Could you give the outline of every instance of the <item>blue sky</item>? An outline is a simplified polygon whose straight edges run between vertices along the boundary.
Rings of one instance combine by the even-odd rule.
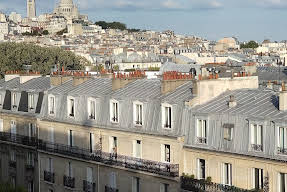
[[[287,0],[74,0],[78,5],[82,14],[88,14],[90,19],[96,21],[100,20],[111,21],[118,21],[126,23],[129,28],[133,28],[148,29],[160,31],[169,29],[173,30],[177,33],[182,34],[196,35],[212,40],[216,40],[222,37],[231,36],[238,37],[240,41],[251,40],[261,41],[267,38],[278,41],[287,39],[286,33],[287,29]],[[6,12],[15,11],[25,15],[26,13],[26,0],[0,0],[0,10]],[[37,14],[51,12],[57,1],[58,0],[36,0],[37,4]]]

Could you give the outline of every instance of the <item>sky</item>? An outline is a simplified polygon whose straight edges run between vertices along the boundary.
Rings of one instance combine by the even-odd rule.
[[[199,36],[211,40],[217,40],[224,37],[236,37],[241,41],[255,40],[261,42],[265,39],[270,39],[274,41],[287,40],[287,0],[73,0],[78,6],[81,14],[87,14],[90,20],[95,21],[103,20],[106,21],[117,21],[125,23],[130,28],[135,28],[159,31],[168,30],[173,30],[178,34]],[[22,14],[22,16],[26,15],[26,0],[0,0],[0,11],[7,13],[14,11]],[[44,13],[52,12],[58,0],[36,0],[37,10],[37,15]]]

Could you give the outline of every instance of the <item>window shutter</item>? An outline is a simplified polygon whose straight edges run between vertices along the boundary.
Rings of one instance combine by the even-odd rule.
[[[202,133],[202,137],[205,138],[206,138],[207,134],[206,135],[207,129],[207,124],[206,120],[201,121],[203,122],[203,123],[202,127],[203,125]]]
[[[255,168],[252,168],[251,171],[251,178],[252,176],[251,180],[252,184],[252,188],[255,188],[255,179],[256,181],[255,174]]]
[[[113,107],[113,103],[114,102],[110,101],[110,121],[113,121],[113,116],[114,112]]]
[[[260,145],[262,144],[262,127],[263,126],[259,125],[257,127],[257,144]]]
[[[137,118],[137,106],[134,102],[133,107],[133,118],[134,124],[136,124]]]
[[[73,177],[73,166],[71,162],[70,165],[70,177]]]
[[[161,144],[161,161],[164,162],[165,160],[165,145],[163,144]]]
[[[165,108],[163,105],[161,108],[162,117],[161,115],[162,121],[162,126],[164,129],[165,125]]]
[[[54,143],[54,129],[55,128],[51,127],[49,133],[50,131],[50,135],[49,140],[51,143]]]
[[[222,172],[221,170],[222,174],[222,184],[226,184],[226,174],[225,167],[225,163],[222,163],[221,166]]]
[[[50,158],[50,171],[53,172],[53,160],[54,159]]]
[[[136,146],[137,144],[136,140],[131,141],[133,142],[133,155],[132,153],[133,157],[136,157],[136,152],[137,154],[136,150]]]
[[[68,132],[68,146],[72,146],[70,145],[72,144],[70,138],[71,138],[71,134],[69,129]]]
[[[136,189],[137,186],[136,179],[135,177],[132,177],[132,192],[137,192]]]
[[[165,185],[161,183],[160,186],[160,192],[165,192]]]
[[[285,187],[284,191],[286,192],[287,190],[286,191],[287,185],[287,174],[284,174],[284,181],[282,181],[286,184],[284,185]]]
[[[284,132],[283,130],[284,134],[284,135],[282,139],[284,144],[284,149],[286,149],[287,147],[287,128],[284,128]]]
[[[93,152],[95,150],[94,147],[94,134],[92,133],[90,133],[90,143],[91,151]]]

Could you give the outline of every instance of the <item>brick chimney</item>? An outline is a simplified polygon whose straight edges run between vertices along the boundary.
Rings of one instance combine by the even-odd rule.
[[[193,79],[193,76],[190,74],[185,74],[179,73],[175,71],[171,71],[169,72],[165,72],[163,73],[163,77],[161,87],[161,93],[164,94],[174,91],[176,88]]]
[[[113,74],[112,85],[112,90],[117,90],[122,88],[126,86],[127,84],[132,82],[138,79],[142,79],[146,77],[145,74],[145,72],[139,71],[134,71],[136,72],[131,72],[128,74],[123,74],[117,73],[119,74]]]

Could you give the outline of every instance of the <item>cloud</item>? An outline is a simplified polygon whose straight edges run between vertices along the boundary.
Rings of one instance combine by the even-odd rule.
[[[179,3],[177,2],[179,1],[169,0],[165,0],[167,1],[162,2],[162,6],[163,8],[172,9],[183,9],[183,6]]]

